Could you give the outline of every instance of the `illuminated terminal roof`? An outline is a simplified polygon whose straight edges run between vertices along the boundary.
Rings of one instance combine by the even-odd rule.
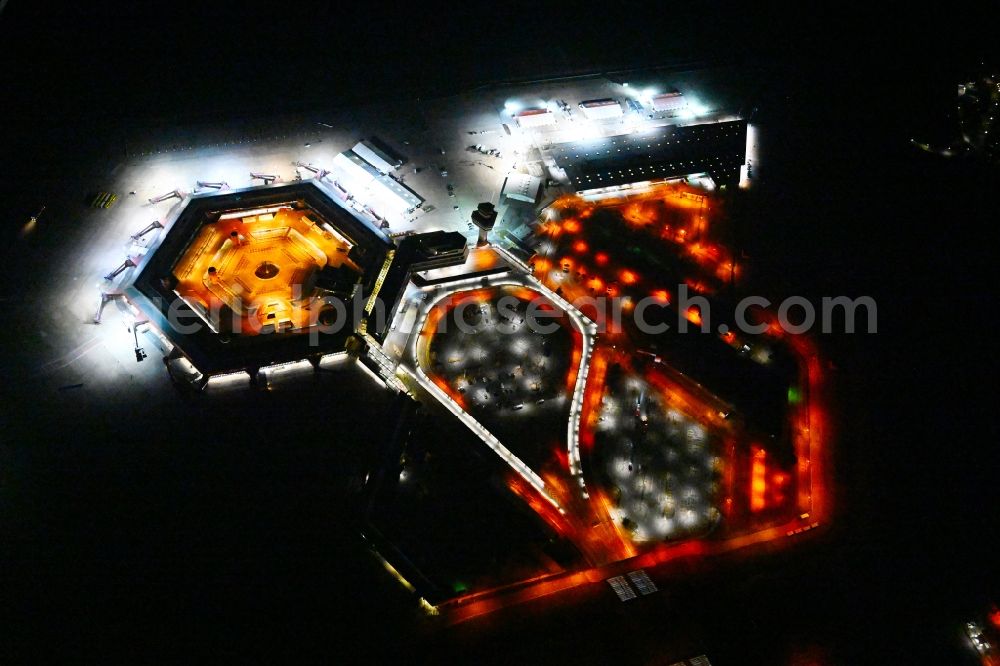
[[[552,154],[558,166],[565,170],[572,186],[577,192],[648,181],[657,181],[699,173],[708,173],[718,185],[734,185],[739,182],[740,168],[745,161],[746,149],[747,123],[744,119],[724,122],[684,126],[666,126],[649,132],[582,141],[553,146]]]
[[[205,375],[312,357],[339,350],[359,322],[350,321],[333,333],[321,333],[336,315],[333,299],[345,303],[345,312],[353,312],[348,301],[359,293],[364,298],[372,291],[393,244],[373,223],[340,204],[324,183],[307,181],[186,197],[163,223],[164,231],[135,268],[133,280],[124,289],[125,296]]]

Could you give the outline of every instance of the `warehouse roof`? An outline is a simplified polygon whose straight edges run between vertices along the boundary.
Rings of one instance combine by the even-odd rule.
[[[739,180],[740,168],[745,160],[747,124],[745,120],[732,121],[685,126],[670,126],[658,128],[655,133],[634,134],[569,143],[554,147],[552,153],[557,165],[565,170],[574,189],[581,191],[652,180],[658,180],[698,173],[708,173],[719,185],[736,184]]]

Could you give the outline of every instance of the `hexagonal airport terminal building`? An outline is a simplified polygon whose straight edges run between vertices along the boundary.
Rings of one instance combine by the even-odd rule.
[[[393,256],[393,243],[376,225],[342,203],[336,193],[321,182],[311,180],[184,197],[163,223],[164,230],[136,263],[130,282],[123,289],[126,298],[205,376],[303,359],[316,360],[326,354],[342,350],[348,337],[364,324],[367,311]]]

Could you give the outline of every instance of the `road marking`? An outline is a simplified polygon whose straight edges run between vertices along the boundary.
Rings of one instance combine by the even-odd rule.
[[[628,584],[624,576],[617,576],[607,579],[607,583],[612,587],[616,594],[622,602],[637,598],[636,594]]]
[[[655,593],[658,589],[654,582],[653,582],[645,571],[641,569],[627,573],[628,578],[638,591],[643,595],[649,595]]]
[[[98,337],[95,337],[90,340],[83,343],[74,349],[59,357],[40,366],[38,370],[38,374],[44,374],[56,371],[66,367],[99,346],[102,340]]]

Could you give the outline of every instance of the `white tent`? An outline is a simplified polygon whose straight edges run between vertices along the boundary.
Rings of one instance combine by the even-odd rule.
[[[542,183],[539,177],[528,174],[513,172],[506,177],[504,182],[501,195],[509,199],[525,202],[533,204],[537,202]]]

